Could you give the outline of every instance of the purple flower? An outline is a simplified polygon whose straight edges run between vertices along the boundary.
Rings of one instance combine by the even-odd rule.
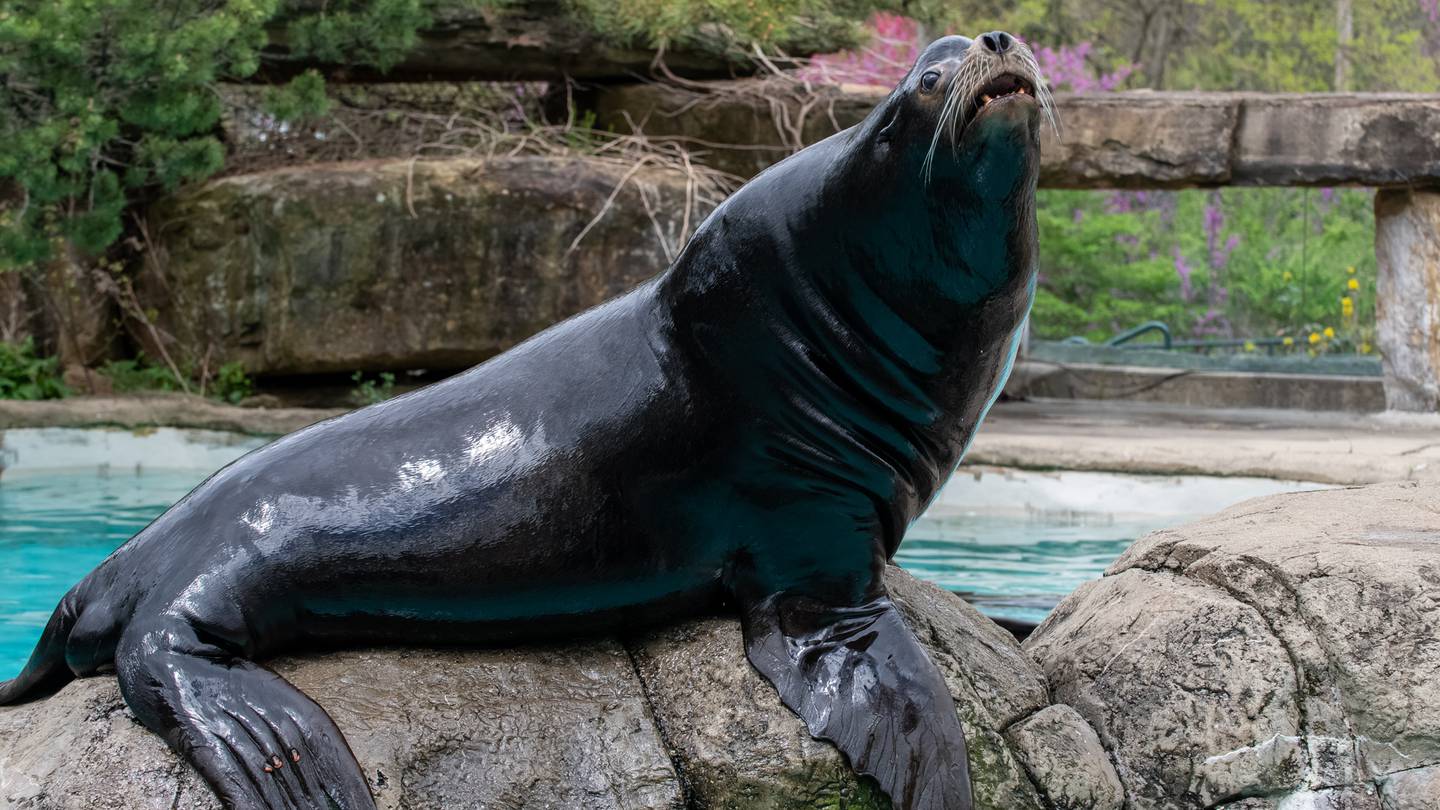
[[[1122,65],[1110,74],[1098,74],[1086,63],[1092,47],[1092,42],[1084,41],[1071,46],[1061,46],[1057,48],[1043,47],[1035,49],[1035,55],[1051,87],[1055,89],[1066,89],[1077,92],[1112,92],[1137,69],[1138,65]]]
[[[1189,266],[1178,245],[1173,248],[1174,267],[1181,284],[1180,294],[1183,301],[1189,302],[1193,296],[1193,290],[1191,280],[1193,269]]]

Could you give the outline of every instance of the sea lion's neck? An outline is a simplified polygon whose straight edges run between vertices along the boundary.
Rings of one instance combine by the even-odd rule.
[[[1014,342],[1033,295],[1035,236],[1032,203],[1014,216],[994,200],[963,200],[936,217],[924,200],[890,201],[841,183],[847,167],[809,163],[780,167],[751,184],[711,217],[656,289],[669,311],[675,334],[710,371],[707,376],[766,428],[745,449],[758,457],[785,458],[798,453],[837,461],[831,467],[895,511],[886,522],[900,530],[922,510],[954,468],[1009,370]]]

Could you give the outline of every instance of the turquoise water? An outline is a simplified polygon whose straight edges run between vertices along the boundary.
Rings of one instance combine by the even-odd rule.
[[[0,478],[0,679],[11,677],[20,670],[61,596],[111,552],[201,481],[208,471],[166,470],[104,475],[91,469],[84,471],[37,472]]]
[[[1028,515],[965,515],[921,518],[911,529],[897,555],[897,562],[920,578],[927,579],[961,595],[989,616],[1040,622],[1060,600],[1084,582],[1096,578],[1139,536],[1177,522],[1173,516],[1115,518],[1104,515],[1067,513]]]
[[[1243,499],[1272,492],[1309,488],[1313,485],[1258,480],[1125,476],[1090,473],[1025,473],[1001,470],[979,470],[956,476],[929,512],[911,528],[897,561],[918,575],[966,597],[989,615],[1039,621],[1073,588],[1098,576],[1134,539],[1153,529],[1177,524]],[[0,479],[0,679],[12,677],[22,666],[56,604],[65,592],[108,554],[206,477],[208,469],[140,469],[131,464],[125,473],[105,473],[106,468],[16,471]],[[249,447],[212,448],[206,463],[221,464]],[[60,449],[47,438],[30,448],[51,457]],[[65,431],[65,439],[76,438],[76,453],[84,453],[81,431]],[[101,437],[112,444],[134,437],[111,433]]]

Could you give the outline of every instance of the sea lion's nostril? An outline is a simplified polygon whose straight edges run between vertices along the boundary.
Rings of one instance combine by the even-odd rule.
[[[1013,38],[1007,33],[999,31],[995,31],[982,35],[980,39],[985,48],[996,54],[1002,55],[1009,51],[1013,44]]]

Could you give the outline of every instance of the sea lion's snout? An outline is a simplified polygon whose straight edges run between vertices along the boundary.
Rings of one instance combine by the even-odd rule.
[[[994,31],[980,36],[979,41],[984,48],[998,55],[1003,55],[1010,50],[1015,41],[1013,37],[1007,33],[1002,31]]]

